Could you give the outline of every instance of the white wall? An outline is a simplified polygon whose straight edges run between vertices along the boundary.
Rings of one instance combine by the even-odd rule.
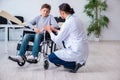
[[[108,29],[104,29],[103,31],[102,38],[105,40],[120,40],[120,0],[108,0],[108,7],[109,7],[106,13],[106,14],[109,18],[110,19],[109,28]]]
[[[51,14],[55,16],[59,16],[58,7],[60,4],[66,2],[70,4],[74,9],[76,13],[76,15],[77,15],[82,19],[85,24],[86,28],[89,22],[89,21],[88,17],[84,14],[86,13],[83,13],[85,3],[86,5],[87,0],[0,0],[0,9],[4,10],[12,14],[13,15],[20,15],[24,16],[25,20],[26,21],[30,20],[32,18],[38,14],[39,14],[39,10],[42,4],[45,3],[51,4],[52,7]],[[102,33],[101,39],[104,40],[120,40],[120,35],[119,37],[120,31],[119,23],[118,19],[120,19],[119,12],[120,14],[120,7],[119,3],[120,5],[120,0],[107,0],[108,6],[109,7],[107,11],[104,13],[109,17],[110,21],[109,27],[108,29],[104,29]],[[94,39],[94,36],[90,36],[89,38],[90,40]]]
[[[42,4],[47,2],[50,0],[0,0],[0,9],[4,10],[12,14],[13,15],[20,15],[24,16],[25,20],[27,20],[36,15],[39,14],[39,11]]]

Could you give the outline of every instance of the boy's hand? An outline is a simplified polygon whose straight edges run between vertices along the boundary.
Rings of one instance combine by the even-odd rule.
[[[39,33],[39,29],[36,27],[34,27],[34,31],[37,33]]]
[[[34,31],[37,33],[43,33],[43,29],[41,29],[41,30],[36,27],[35,26]]]

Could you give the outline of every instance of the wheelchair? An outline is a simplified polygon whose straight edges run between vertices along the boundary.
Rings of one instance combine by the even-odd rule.
[[[11,56],[7,57],[11,60],[17,62],[18,65],[21,66],[25,65],[25,62],[32,63],[38,63],[40,59],[39,59],[41,56],[41,52],[43,55],[43,57],[44,61],[43,59],[44,63],[44,69],[48,69],[49,65],[48,58],[48,54],[53,52],[54,51],[58,49],[56,49],[56,45],[50,38],[50,34],[49,36],[48,32],[44,31],[43,35],[44,33],[44,35],[43,39],[39,47],[40,48],[42,49],[39,50],[38,59],[39,60],[31,61],[33,62],[27,61],[27,56],[31,55],[31,53],[33,45],[32,44],[28,44],[27,47],[27,49],[25,55],[23,57],[23,62],[16,61],[11,58]],[[17,51],[21,50],[20,49],[21,44],[23,36],[26,34],[35,34],[35,32],[33,31],[27,30],[23,30],[23,35],[20,37],[22,37],[19,41],[17,45]],[[34,40],[33,40],[28,43],[33,43]],[[50,51],[47,50],[51,49],[50,50]],[[60,65],[55,65],[58,66]]]

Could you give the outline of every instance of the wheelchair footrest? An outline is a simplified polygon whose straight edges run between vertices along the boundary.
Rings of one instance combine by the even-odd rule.
[[[36,60],[27,60],[28,63],[35,63],[35,64],[39,62],[35,59]]]
[[[15,59],[10,56],[7,58],[15,62],[19,62],[19,60]]]

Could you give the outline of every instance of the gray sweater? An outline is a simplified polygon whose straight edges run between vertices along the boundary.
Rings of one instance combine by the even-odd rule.
[[[48,16],[43,18],[41,15],[37,16],[32,20],[28,23],[28,25],[32,30],[36,24],[36,28],[37,27],[40,29],[42,29],[43,26],[52,25],[54,27],[58,27],[58,25],[56,21],[52,15],[48,15]]]

